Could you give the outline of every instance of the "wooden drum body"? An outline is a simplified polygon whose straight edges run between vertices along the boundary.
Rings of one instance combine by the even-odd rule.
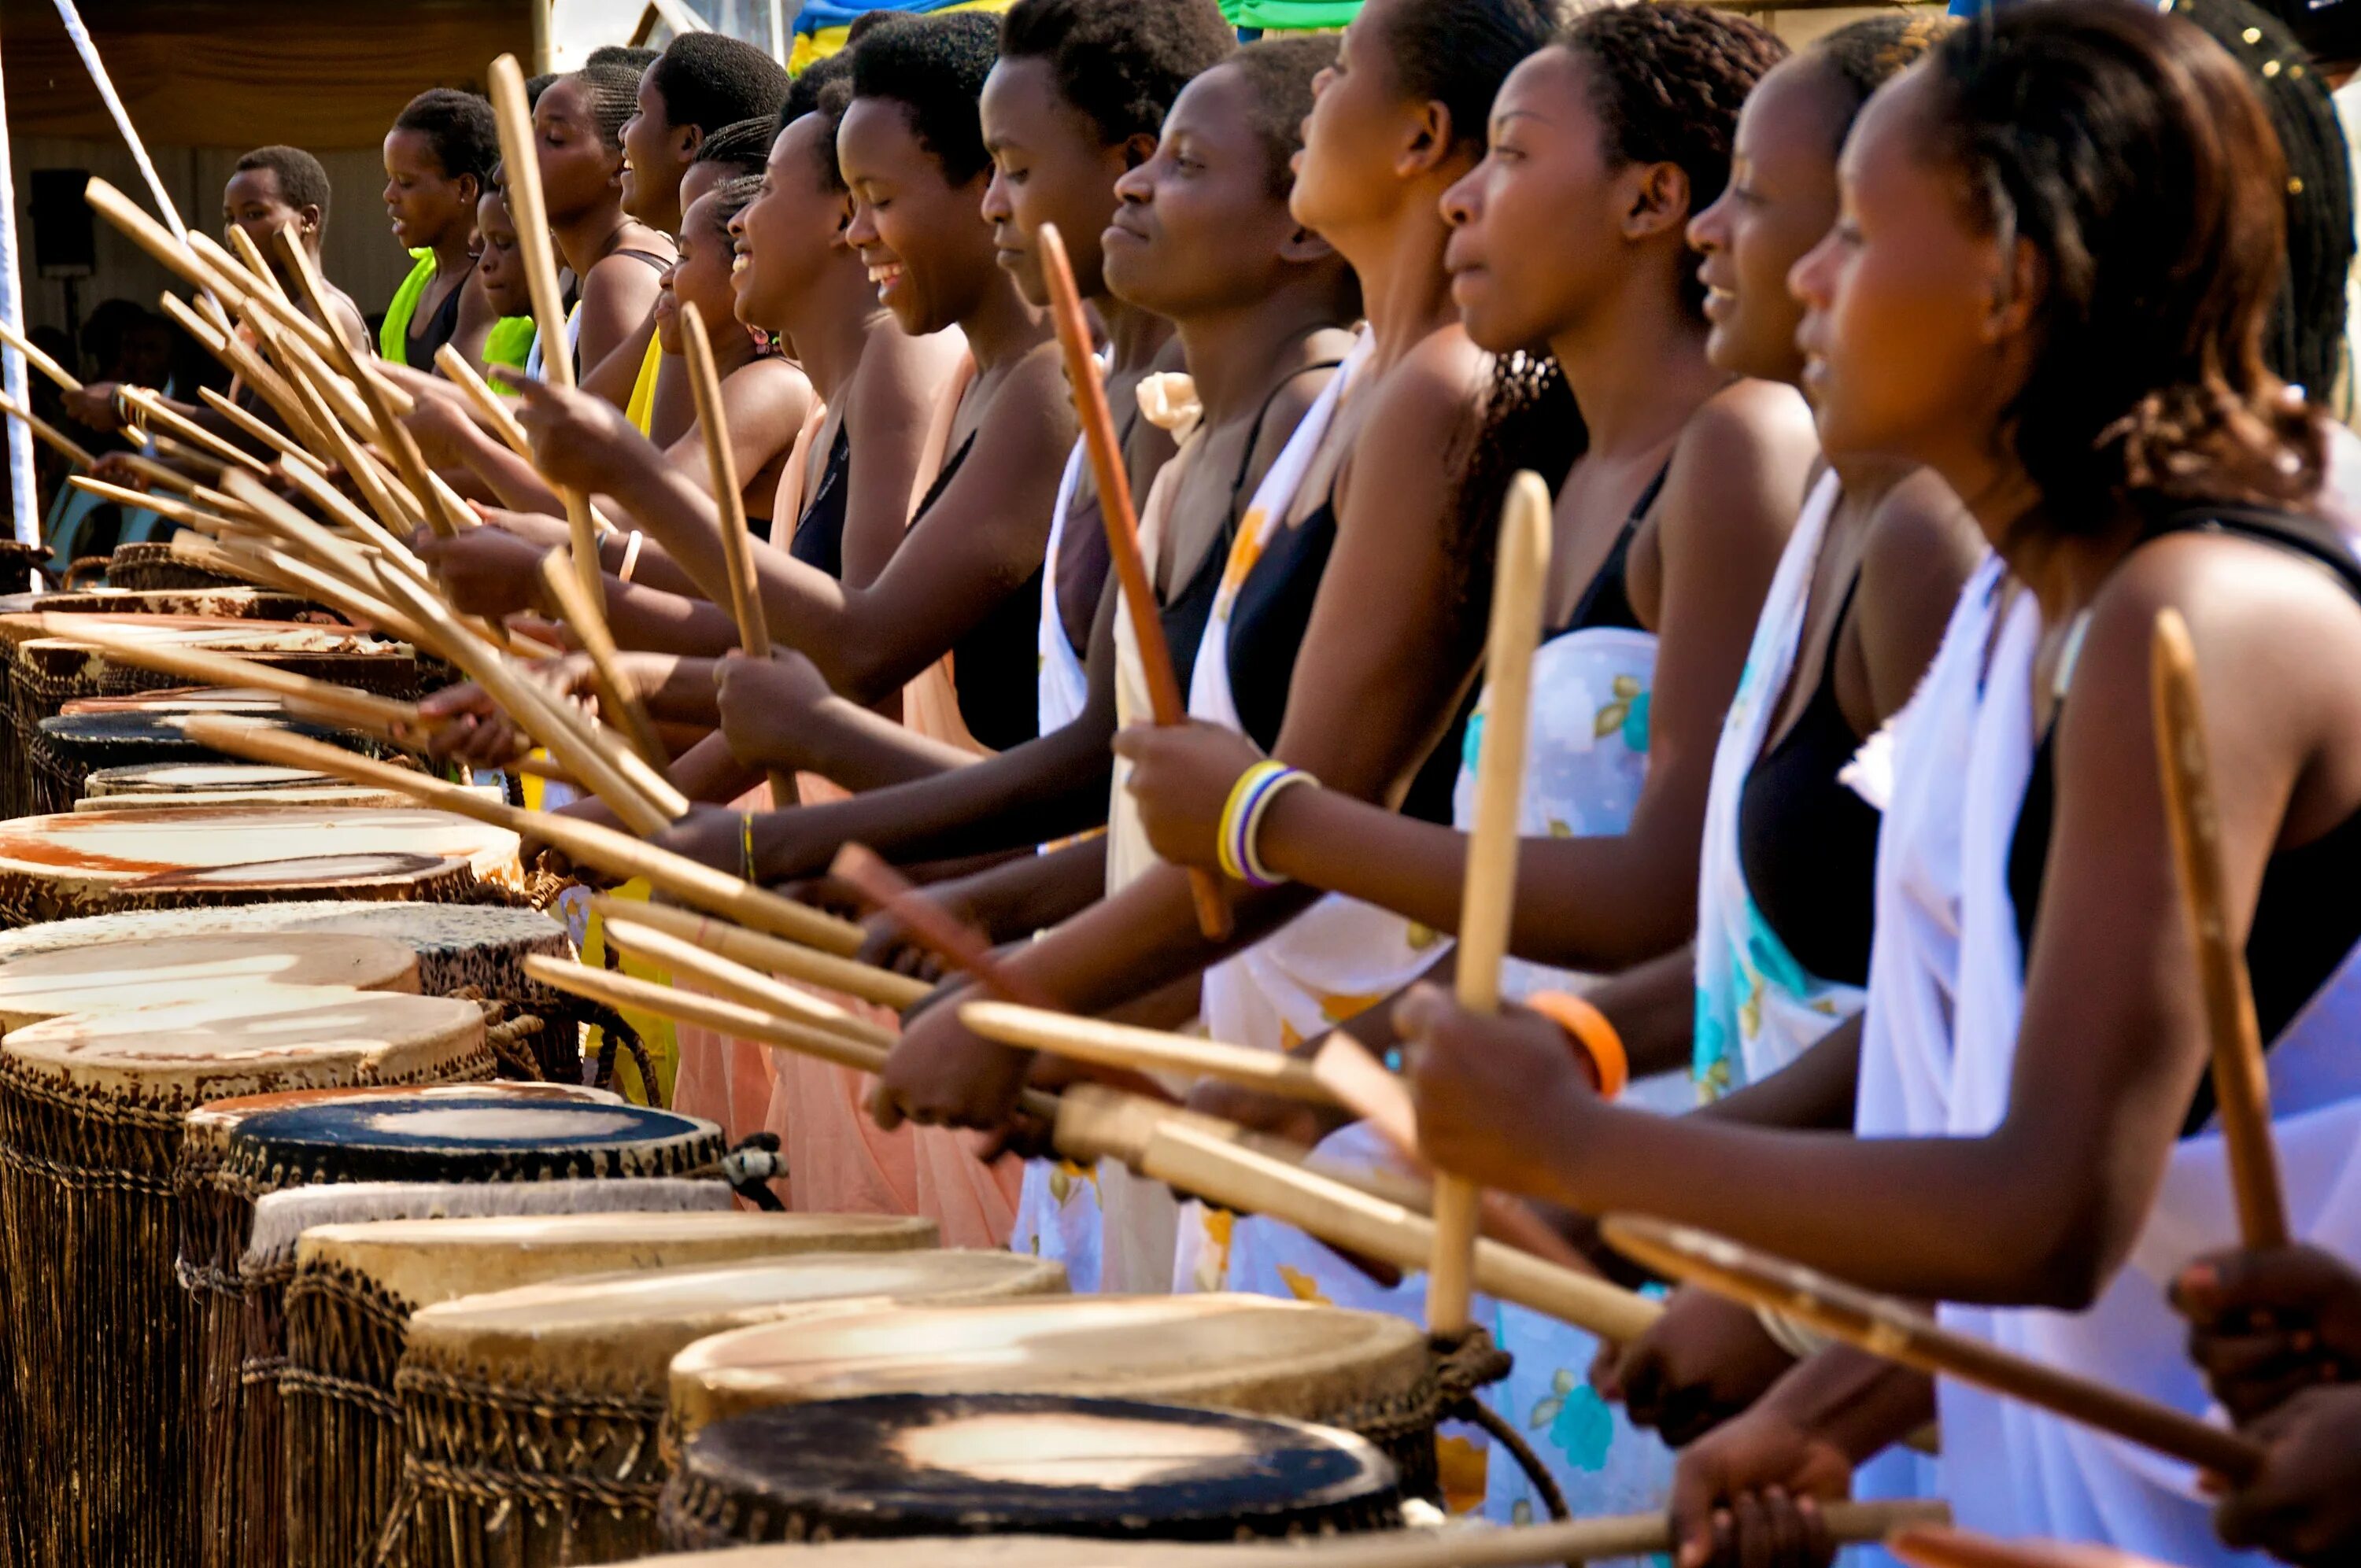
[[[615,1562],[657,1549],[656,1507],[670,1467],[660,1441],[669,1361],[696,1339],[755,1323],[917,1303],[937,1305],[1063,1293],[1065,1271],[1057,1264],[1005,1251],[824,1253],[766,1263],[612,1275],[469,1296],[415,1313],[396,1382],[405,1450],[389,1563],[416,1568],[468,1568],[495,1563],[526,1568]]]
[[[901,1216],[721,1212],[664,1215],[582,1214],[330,1226],[312,1229],[299,1241],[296,1272],[288,1292],[288,1366],[281,1378],[292,1563],[317,1568],[367,1560],[388,1519],[401,1472],[401,1434],[395,1406],[395,1379],[412,1312],[439,1301],[571,1276],[780,1256],[815,1251],[904,1250],[934,1245],[932,1223]],[[707,1145],[719,1156],[717,1131]]]
[[[172,1272],[179,1219],[174,1183],[186,1115],[203,1102],[241,1093],[371,1082],[431,1081],[489,1071],[480,1010],[465,1002],[385,992],[288,988],[197,1003],[56,1019],[16,1031],[0,1043],[0,1191],[21,1495],[40,1500],[27,1515],[36,1560],[49,1564],[185,1563],[193,1559],[187,1310]]]
[[[1130,1540],[1221,1541],[1391,1529],[1400,1522],[1400,1492],[1391,1463],[1362,1439],[1339,1430],[1290,1420],[1156,1404],[1035,1395],[884,1395],[766,1409],[720,1422],[690,1437],[664,1497],[662,1529],[674,1550],[860,1537],[1042,1534]]]
[[[397,1089],[362,1088],[297,1091],[211,1102],[188,1116],[175,1188],[181,1220],[175,1271],[191,1299],[203,1563],[212,1568],[256,1568],[284,1561],[281,1423],[277,1378],[285,1360],[284,1302],[299,1235],[313,1225],[393,1218],[610,1208],[651,1211],[728,1206],[723,1184],[710,1181],[639,1180],[537,1183],[527,1185],[362,1183],[276,1188],[224,1171],[231,1137],[248,1117],[299,1105],[364,1101],[428,1103],[459,1098],[615,1104],[618,1097],[598,1090],[536,1082],[474,1081]]]
[[[673,1365],[670,1394],[674,1418],[684,1432],[770,1406],[891,1393],[1031,1393],[1149,1400],[1313,1421],[1357,1431],[1396,1459],[1406,1490],[1431,1497],[1436,1490],[1433,1432],[1447,1398],[1425,1338],[1413,1325],[1392,1316],[1233,1293],[1145,1297],[1089,1296],[956,1309],[914,1308],[889,1317],[751,1328],[702,1342],[683,1352]]]

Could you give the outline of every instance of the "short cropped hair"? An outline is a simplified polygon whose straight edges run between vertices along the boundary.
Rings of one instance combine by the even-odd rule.
[[[919,16],[895,14],[863,33],[852,49],[852,96],[893,101],[902,105],[911,130],[938,162],[950,184],[961,186],[983,175],[991,162],[983,137],[977,101],[997,56],[999,27],[995,17],[972,11]]]
[[[1236,51],[1236,36],[1214,0],[1018,0],[1002,18],[999,49],[1002,59],[1038,59],[1050,64],[1061,96],[1097,125],[1103,143],[1112,146],[1139,136],[1157,137],[1171,103],[1191,79]]]
[[[276,175],[282,198],[291,208],[317,207],[322,226],[325,226],[330,208],[331,186],[326,171],[316,157],[301,148],[284,145],[271,145],[249,150],[237,160],[234,172],[266,170]]]

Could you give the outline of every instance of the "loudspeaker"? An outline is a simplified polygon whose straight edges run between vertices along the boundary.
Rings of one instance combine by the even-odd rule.
[[[93,215],[83,196],[90,177],[87,170],[72,169],[37,169],[30,172],[31,224],[38,272],[44,278],[90,277],[94,268]]]

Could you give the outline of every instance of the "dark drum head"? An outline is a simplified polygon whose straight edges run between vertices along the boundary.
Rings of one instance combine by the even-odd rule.
[[[227,1163],[232,1171],[277,1188],[291,1182],[414,1181],[465,1182],[682,1176],[712,1164],[726,1151],[720,1129],[709,1122],[646,1107],[460,1094],[445,1090],[434,1095],[391,1095],[378,1099],[307,1104],[247,1117],[232,1135]]]
[[[1028,1533],[1119,1539],[1213,1541],[1391,1528],[1399,1523],[1400,1494],[1394,1465],[1358,1435],[1304,1422],[1144,1402],[1033,1395],[885,1395],[767,1409],[708,1426],[689,1438],[663,1507],[668,1544],[677,1549],[744,1542],[876,1537]]]

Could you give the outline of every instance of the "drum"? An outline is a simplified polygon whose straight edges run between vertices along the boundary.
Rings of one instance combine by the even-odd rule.
[[[1451,1398],[1422,1332],[1393,1316],[1237,1293],[1145,1297],[1085,1296],[950,1310],[916,1309],[886,1318],[755,1327],[701,1342],[681,1354],[671,1369],[670,1398],[674,1420],[687,1432],[765,1407],[891,1393],[1031,1393],[1143,1399],[1316,1421],[1357,1431],[1395,1458],[1408,1491],[1432,1498],[1438,1493],[1434,1429]]]
[[[336,775],[303,769],[245,762],[170,762],[130,766],[94,773],[87,782],[84,800],[130,798],[159,800],[190,795],[285,793],[348,786]]]
[[[661,1530],[674,1551],[786,1541],[1023,1533],[1121,1539],[1215,1541],[1383,1530],[1400,1525],[1401,1497],[1392,1464],[1363,1439],[1337,1429],[1275,1418],[1133,1401],[1026,1394],[902,1394],[774,1408],[722,1421],[688,1437],[661,1504]]]
[[[418,661],[407,644],[384,641],[347,627],[328,627],[280,621],[228,620],[216,617],[150,615],[104,620],[107,629],[151,640],[224,652],[340,685],[405,699],[418,695]],[[172,689],[185,685],[182,678],[126,663],[67,638],[40,637],[15,644],[9,652],[9,709],[18,745],[29,756],[41,719],[59,716],[70,701]],[[74,794],[56,798],[56,788],[28,768],[16,775],[20,796],[8,804],[11,815],[70,810]],[[198,600],[252,594],[253,590],[219,590],[217,595],[179,596]]]
[[[412,808],[394,810],[137,811],[37,817],[0,824],[0,924],[24,925],[129,908],[269,902],[301,896],[410,901],[517,900],[522,896],[517,835],[447,813]]]
[[[404,1453],[388,1563],[455,1568],[493,1561],[523,1568],[612,1562],[657,1549],[656,1504],[669,1468],[659,1445],[668,1365],[674,1354],[697,1339],[733,1328],[826,1311],[916,1302],[937,1305],[1064,1292],[1065,1272],[1058,1264],[1013,1253],[976,1250],[817,1255],[781,1262],[612,1275],[465,1297],[415,1313],[396,1381]]]
[[[108,587],[131,591],[214,590],[250,587],[248,583],[199,567],[175,557],[170,540],[136,542],[118,545],[109,556],[106,577]]]
[[[157,762],[95,770],[82,780],[82,796],[72,805],[75,812],[128,809],[307,806],[398,808],[412,805],[412,798],[398,793],[345,783],[335,775],[305,770],[255,764],[202,761]]]
[[[61,715],[39,720],[30,740],[28,762],[32,782],[31,809],[41,814],[71,812],[86,792],[88,777],[95,772],[142,763],[221,761],[222,754],[190,739],[182,724],[191,709],[178,703],[167,707],[123,706],[111,710]],[[383,750],[357,732],[290,719],[277,705],[225,705],[218,711],[255,718],[302,737],[361,751]]]
[[[167,935],[294,930],[380,936],[407,944],[418,957],[420,989],[428,995],[469,995],[500,1004],[503,1024],[494,1029],[493,1047],[509,1074],[574,1083],[582,1078],[578,1025],[598,1016],[588,1005],[526,978],[522,959],[532,953],[569,959],[575,952],[563,925],[535,910],[489,904],[355,903],[292,900],[221,907],[138,911],[49,923],[14,931],[0,930],[0,960],[88,944]],[[511,1050],[502,1040],[511,1029],[517,1035]]]
[[[43,1501],[25,1513],[35,1560],[55,1563],[186,1563],[195,1556],[188,1498],[192,1439],[184,1299],[172,1276],[178,1217],[174,1184],[185,1116],[199,1104],[228,1095],[359,1083],[426,1082],[490,1073],[480,1010],[471,1003],[383,991],[262,989],[194,1003],[60,1018],[21,1028],[0,1042],[0,1181],[16,1442],[15,1495]]]
[[[412,1312],[438,1301],[564,1277],[821,1251],[905,1250],[934,1244],[932,1223],[901,1216],[734,1213],[655,1216],[596,1215],[409,1222],[315,1227],[302,1237],[287,1300],[287,1365],[280,1382],[286,1425],[291,1562],[303,1568],[329,1568],[365,1560],[387,1518],[401,1471],[401,1432],[394,1405],[394,1378]],[[641,1119],[689,1120],[627,1107],[565,1112],[541,1120],[605,1121],[621,1134]],[[510,1157],[571,1162],[552,1133],[537,1151],[521,1131],[507,1142]],[[718,1157],[720,1137],[707,1123],[701,1146]]]
[[[282,1420],[277,1380],[285,1360],[285,1298],[300,1235],[314,1225],[478,1214],[718,1209],[730,1207],[730,1194],[720,1181],[670,1179],[531,1182],[520,1184],[357,1183],[268,1190],[251,1179],[223,1180],[223,1163],[232,1135],[248,1117],[301,1104],[369,1101],[430,1104],[456,1098],[618,1105],[618,1097],[598,1090],[554,1084],[496,1082],[393,1090],[357,1089],[296,1091],[213,1102],[189,1116],[177,1186],[182,1220],[177,1271],[193,1303],[196,1347],[203,1563],[219,1568],[245,1568],[284,1562]]]
[[[419,992],[417,956],[406,946],[383,938],[306,931],[270,934],[227,934],[142,939],[71,948],[0,963],[0,1034],[69,1014],[85,1014],[247,994],[258,988],[334,986],[359,990]]]

